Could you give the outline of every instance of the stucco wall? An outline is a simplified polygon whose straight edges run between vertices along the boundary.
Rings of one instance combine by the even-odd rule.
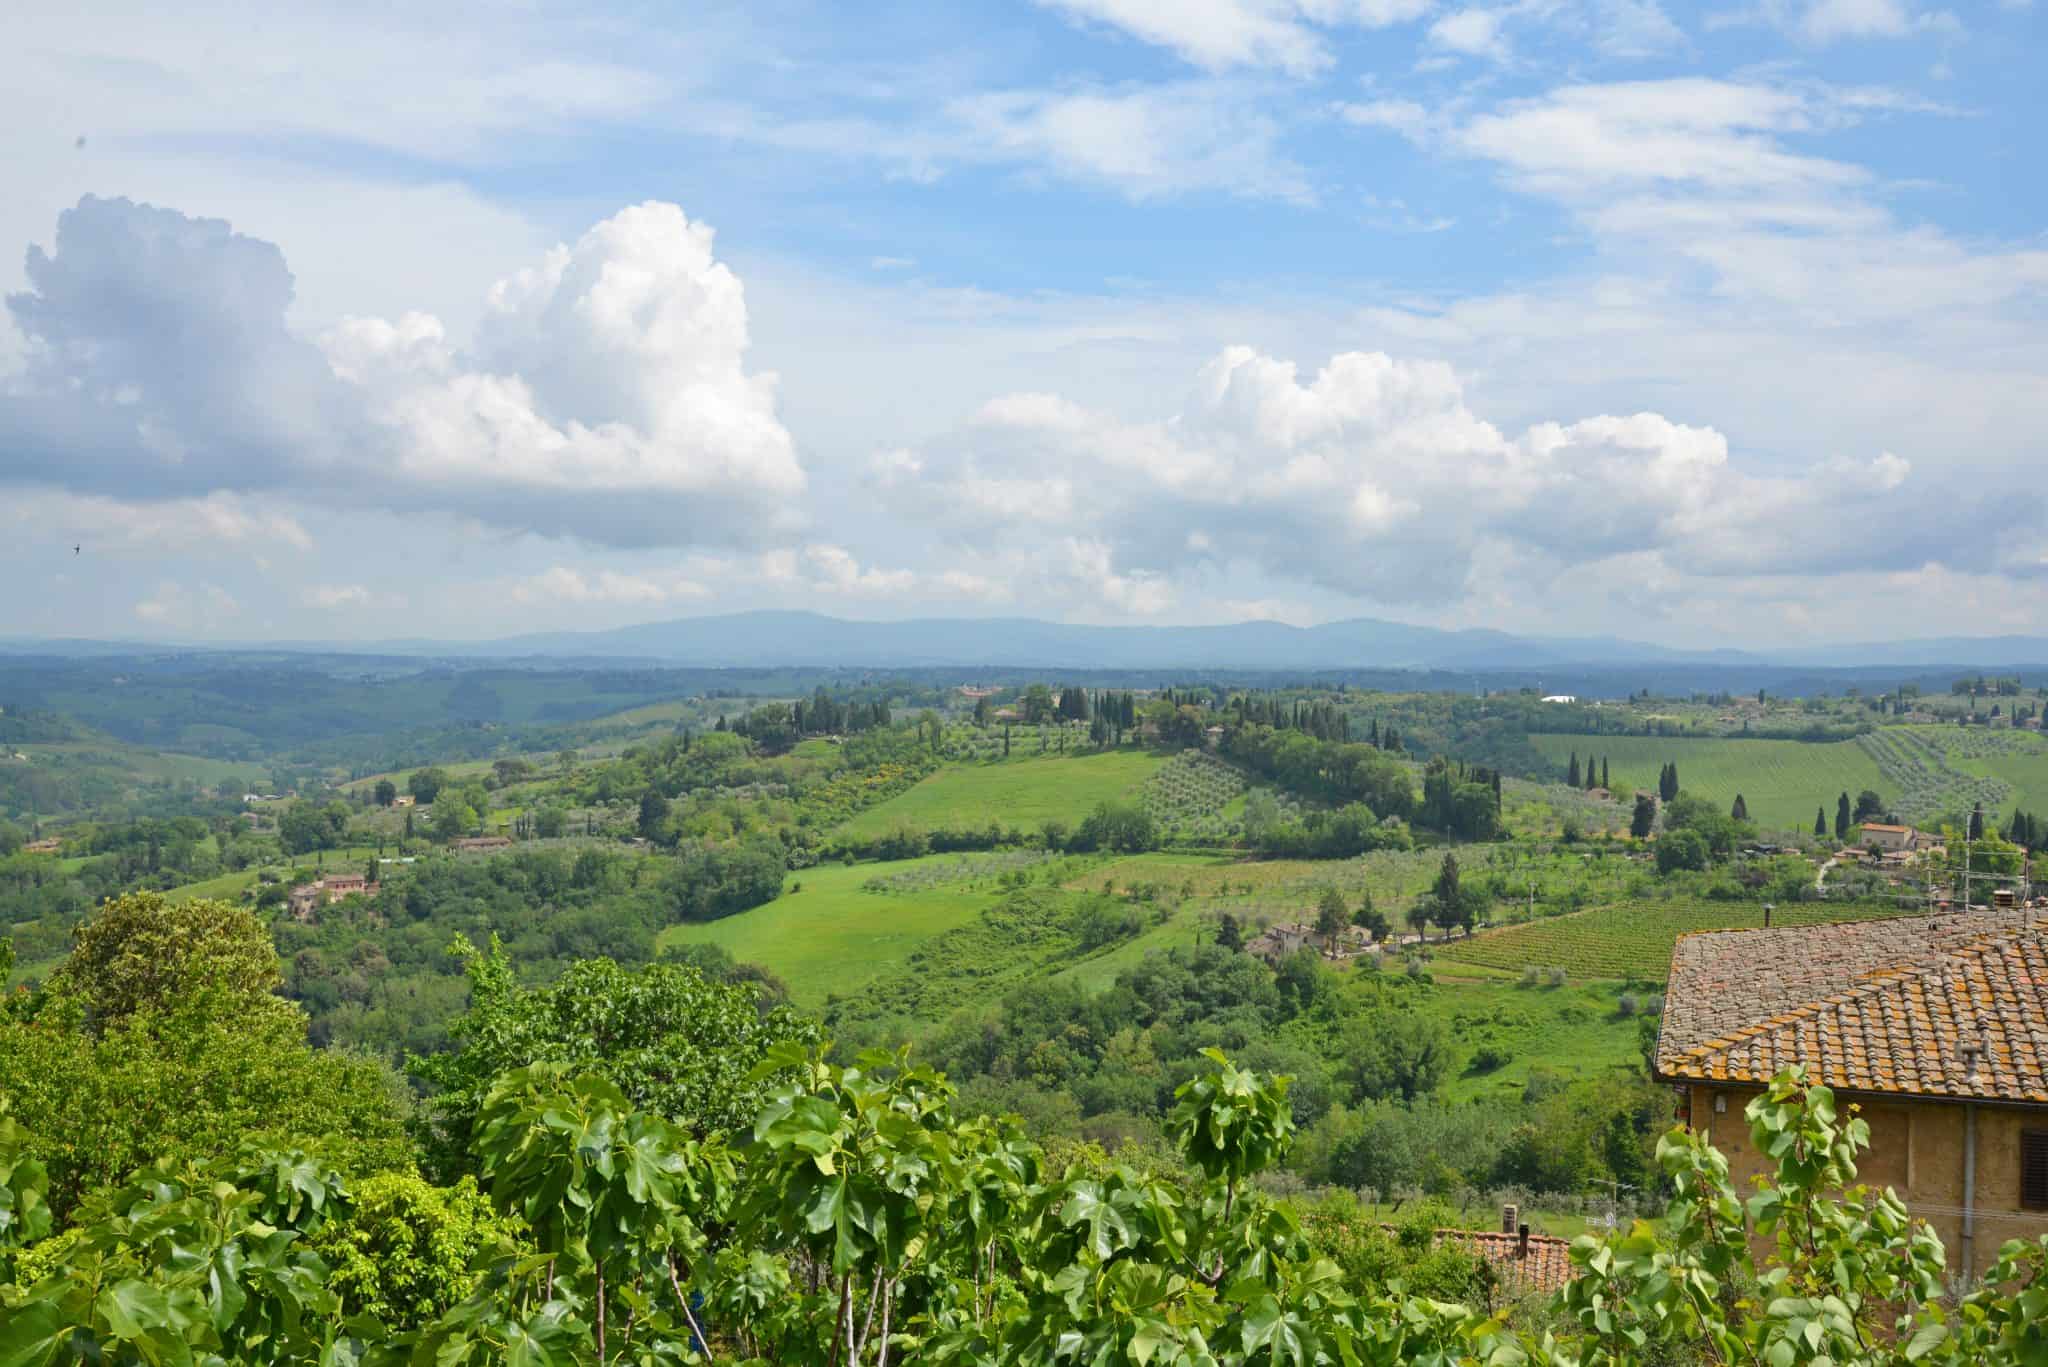
[[[1952,1272],[1965,1280],[1989,1266],[2004,1240],[2048,1233],[2048,1212],[2019,1209],[2022,1131],[2048,1131],[2048,1109],[1977,1105],[1976,1234],[1968,1268],[1961,1240],[1966,1120],[1962,1104],[1941,1102],[1903,1102],[1851,1097],[1872,1130],[1870,1148],[1859,1165],[1859,1178],[1875,1186],[1890,1186],[1900,1192],[1915,1215],[1926,1220],[1944,1240]],[[1756,1091],[1695,1085],[1689,1089],[1691,1123],[1729,1159],[1731,1177],[1739,1191],[1751,1191],[1753,1178],[1773,1172],[1773,1165],[1752,1147],[1743,1112]],[[1725,1110],[1715,1110],[1715,1097],[1725,1098]]]

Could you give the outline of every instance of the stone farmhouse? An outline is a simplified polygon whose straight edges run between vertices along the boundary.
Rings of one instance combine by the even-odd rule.
[[[1876,823],[1866,823],[1861,826],[1857,844],[1861,847],[1876,846],[1882,853],[1915,852],[1925,848],[1933,842],[1931,837],[1911,826]]]
[[[1681,1119],[1727,1155],[1738,1188],[1773,1166],[1751,1146],[1743,1108],[1775,1074],[1794,1063],[1857,1106],[1870,1128],[1870,1149],[1860,1158],[1859,1176],[1874,1186],[1894,1188],[1942,1237],[1960,1285],[1983,1273],[2007,1239],[2048,1234],[2048,932],[2025,923],[2018,912],[1996,910],[1817,926],[1708,932],[1683,937],[1674,952],[1653,1074],[1679,1091]]]
[[[381,889],[380,883],[369,881],[363,874],[334,874],[293,888],[288,896],[288,907],[294,918],[302,922],[311,921],[321,908],[352,895],[375,897]]]
[[[1271,963],[1278,963],[1312,942],[1315,938],[1314,926],[1305,924],[1277,924],[1245,943],[1244,951]]]
[[[1350,957],[1368,950],[1372,944],[1370,934],[1361,927],[1345,926],[1334,936],[1334,944],[1327,944],[1325,937],[1311,924],[1306,922],[1272,926],[1245,943],[1244,951],[1275,965],[1305,947],[1314,949],[1328,957],[1334,952],[1337,957]]]

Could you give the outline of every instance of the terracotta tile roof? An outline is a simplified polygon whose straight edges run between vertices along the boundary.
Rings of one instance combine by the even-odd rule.
[[[1662,1078],[1761,1083],[1794,1062],[1806,1065],[1819,1082],[1850,1091],[2048,1103],[2048,933],[2016,924],[2011,915],[1975,913],[1760,931],[1711,932],[1682,938],[1675,952],[1655,1070]]]
[[[1492,1265],[1504,1285],[1512,1294],[1547,1294],[1561,1288],[1576,1275],[1570,1256],[1570,1241],[1552,1236],[1530,1234],[1525,1247],[1519,1235],[1493,1231],[1446,1229],[1436,1231],[1439,1240],[1459,1242]]]
[[[1873,976],[1914,964],[2013,925],[2011,914],[1964,913],[1810,926],[1694,933],[1681,937],[1674,950],[1659,1043],[1659,1057],[1678,1055],[1707,1042],[1865,982]]]

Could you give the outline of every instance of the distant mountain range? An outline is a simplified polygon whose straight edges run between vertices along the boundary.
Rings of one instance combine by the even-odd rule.
[[[1305,628],[1268,620],[1199,627],[1071,625],[1027,618],[917,619],[883,622],[852,621],[806,612],[764,611],[654,623],[596,632],[552,633],[513,637],[476,647],[511,655],[617,655],[702,666],[1028,667],[1090,669],[1194,668],[1297,669],[1335,668],[1448,669],[1534,668],[1553,663],[1707,660],[1723,657],[1608,639],[1537,639],[1488,630],[1449,631],[1360,618]]]
[[[2048,637],[1944,638],[1773,650],[1682,650],[1619,638],[1522,636],[1488,629],[1446,630],[1361,618],[1303,628],[1266,620],[1215,626],[1072,625],[1028,618],[939,618],[863,622],[800,611],[751,611],[580,632],[536,633],[482,641],[273,642],[217,643],[186,648],[467,659],[523,659],[636,661],[703,668],[1009,668],[1099,670],[1194,669],[1271,670],[1361,669],[1493,672],[1642,665],[1844,669],[1879,667],[1988,669],[2048,665]],[[0,649],[78,656],[165,648],[164,643],[12,640],[0,640]]]

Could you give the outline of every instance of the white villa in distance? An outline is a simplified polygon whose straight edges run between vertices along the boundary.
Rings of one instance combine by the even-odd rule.
[[[1578,700],[1576,695],[1564,694],[1555,694],[1542,696],[1540,701],[1545,703],[1568,704],[1575,704]]]

